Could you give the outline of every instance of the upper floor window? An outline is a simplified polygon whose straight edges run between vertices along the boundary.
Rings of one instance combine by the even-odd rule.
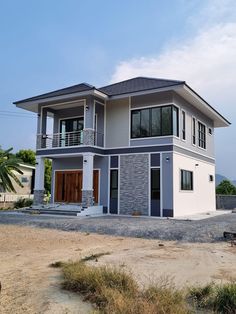
[[[186,138],[186,116],[184,111],[182,111],[182,139],[185,140]]]
[[[192,144],[195,145],[196,145],[196,120],[193,116],[192,121]]]
[[[161,136],[174,135],[178,136],[178,109],[172,105],[167,106],[142,109],[132,110],[131,115],[131,138],[137,138],[148,137]]]
[[[206,126],[200,122],[198,122],[198,145],[201,149],[202,148],[206,149]]]

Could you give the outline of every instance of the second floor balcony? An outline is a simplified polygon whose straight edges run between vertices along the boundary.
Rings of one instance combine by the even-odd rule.
[[[46,149],[66,147],[78,146],[82,145],[103,147],[104,145],[104,138],[103,134],[95,131],[91,129],[85,129],[83,130],[70,132],[66,132],[49,134],[38,134],[37,137],[37,149]]]

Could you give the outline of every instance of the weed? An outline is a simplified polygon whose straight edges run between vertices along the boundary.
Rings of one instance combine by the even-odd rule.
[[[61,268],[64,264],[64,263],[60,261],[56,261],[56,262],[51,263],[49,266],[53,268]]]
[[[28,198],[29,199],[25,198],[21,198],[14,203],[14,208],[19,209],[17,208],[29,207],[33,204],[33,200]]]
[[[108,252],[100,252],[102,253],[97,253],[86,256],[80,260],[83,262],[94,260],[97,261],[98,258],[105,255],[109,255],[112,253]]]

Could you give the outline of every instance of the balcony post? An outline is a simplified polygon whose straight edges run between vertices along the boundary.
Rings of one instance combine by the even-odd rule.
[[[83,177],[82,196],[82,206],[85,207],[89,207],[93,205],[94,204],[93,193],[93,170],[94,158],[94,154],[90,153],[87,153],[83,155]]]
[[[35,179],[34,198],[34,205],[36,205],[43,204],[44,196],[44,171],[45,167],[44,158],[42,157],[38,157],[37,155],[36,160]]]

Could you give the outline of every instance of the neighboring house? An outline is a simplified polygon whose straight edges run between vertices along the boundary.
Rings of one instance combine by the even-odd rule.
[[[13,179],[12,182],[16,192],[4,192],[0,187],[0,202],[13,202],[22,197],[28,197],[33,194],[34,189],[35,171],[35,167],[31,165],[25,164],[19,164],[19,168],[23,173],[24,174],[19,174],[15,171],[14,173],[21,183],[22,187],[17,184]]]
[[[173,217],[215,210],[215,175],[214,138],[215,128],[230,126],[229,122],[194,91],[183,81],[139,77],[99,88],[83,83],[13,103],[18,107],[38,114],[37,145],[37,159],[34,196],[36,205],[42,202],[44,190],[44,158],[52,158],[52,201],[58,203],[81,203],[85,208],[95,204],[102,205],[108,213],[124,215],[138,213],[148,216]],[[53,134],[47,134],[47,116],[54,118]]]

